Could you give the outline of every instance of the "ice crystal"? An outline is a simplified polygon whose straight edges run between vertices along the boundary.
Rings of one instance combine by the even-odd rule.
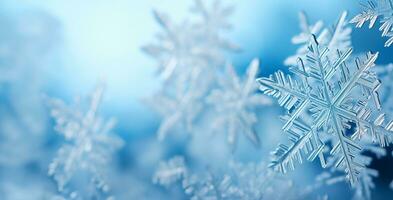
[[[255,82],[259,67],[259,61],[255,58],[250,64],[246,73],[246,77],[242,81],[238,76],[234,70],[232,65],[228,65],[225,76],[220,79],[220,87],[213,90],[207,98],[207,102],[215,108],[215,116],[212,122],[214,132],[223,132],[229,134],[227,136],[229,144],[234,145],[237,140],[237,135],[242,132],[246,137],[256,145],[259,145],[259,138],[256,132],[253,128],[258,119],[255,110],[256,107],[270,104],[270,99],[268,99],[264,96],[255,92],[257,88],[257,84]]]
[[[109,194],[109,186],[103,177],[103,170],[105,166],[110,160],[111,154],[122,145],[122,140],[111,133],[115,121],[113,119],[105,121],[98,114],[98,108],[101,102],[103,91],[103,87],[99,86],[92,94],[87,103],[78,101],[71,105],[66,105],[62,100],[56,99],[50,99],[49,103],[51,107],[51,114],[56,123],[55,130],[63,136],[66,142],[59,150],[56,157],[49,166],[48,174],[54,178],[58,185],[58,189],[61,194],[68,198],[78,199],[89,198],[103,198],[112,199]],[[90,183],[87,190],[83,192],[83,189],[72,189],[72,180],[81,174],[88,175]]]
[[[300,33],[292,38],[292,43],[296,45],[300,45],[295,55],[288,57],[284,62],[285,65],[290,66],[296,65],[298,58],[302,58],[305,62],[307,56],[309,43],[312,42],[313,38],[312,35],[316,35],[317,40],[320,44],[325,46],[330,49],[335,50],[339,50],[343,51],[351,47],[351,35],[352,29],[348,25],[347,16],[347,12],[343,12],[340,17],[336,24],[329,28],[325,28],[321,20],[317,21],[314,25],[310,25],[306,13],[302,12],[299,15],[301,33]],[[331,51],[329,56],[333,57],[337,55],[335,55],[335,51]]]
[[[298,79],[294,80],[291,76],[285,76],[283,72],[279,71],[267,78],[259,78],[260,88],[265,94],[277,98],[280,105],[289,111],[282,119],[286,122],[282,128],[288,135],[292,145],[280,144],[274,154],[276,159],[271,163],[272,167],[284,173],[295,168],[296,161],[302,164],[304,156],[309,162],[318,157],[323,168],[327,165],[324,154],[327,144],[324,138],[331,137],[332,145],[329,158],[333,159],[335,167],[345,172],[347,180],[353,185],[357,184],[359,176],[367,162],[360,154],[362,147],[359,141],[361,137],[367,134],[371,136],[373,141],[378,141],[381,146],[389,144],[393,123],[385,120],[385,115],[374,111],[381,108],[377,91],[381,83],[370,70],[377,58],[378,54],[369,53],[364,60],[357,59],[354,65],[347,65],[345,61],[350,57],[352,49],[337,53],[337,58],[333,59],[328,56],[329,49],[319,44],[313,35],[313,40],[308,48],[307,63],[300,58],[298,67],[293,67],[289,70],[294,73]],[[311,120],[305,120],[307,115],[312,115]],[[347,130],[354,128],[353,133]]]
[[[382,31],[382,37],[388,37],[388,39],[385,43],[385,47],[390,47],[393,42],[393,26],[392,28],[393,22],[393,2],[390,0],[368,0],[367,3],[361,5],[364,7],[362,12],[354,17],[350,22],[356,24],[356,27],[362,27],[369,20],[369,28],[373,28],[378,19],[381,24],[378,30]]]

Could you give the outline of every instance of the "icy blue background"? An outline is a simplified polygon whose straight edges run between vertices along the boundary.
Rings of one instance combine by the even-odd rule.
[[[106,80],[107,90],[103,110],[104,116],[114,116],[119,120],[115,131],[124,138],[127,144],[125,149],[120,156],[120,161],[125,167],[132,166],[132,156],[149,156],[148,149],[141,150],[138,145],[151,138],[155,138],[155,132],[159,123],[159,117],[143,103],[143,99],[153,93],[158,87],[158,83],[155,77],[156,62],[141,51],[140,47],[150,42],[159,28],[152,16],[152,9],[157,9],[169,13],[173,19],[180,19],[185,16],[192,1],[180,0],[149,0],[143,1],[121,0],[66,0],[62,1],[14,0],[1,0],[0,5],[1,18],[0,22],[12,22],[13,18],[31,14],[44,13],[49,18],[53,19],[58,27],[58,36],[52,54],[53,58],[41,76],[45,83],[43,92],[51,96],[61,97],[70,100],[73,96],[87,94],[94,86],[98,80]],[[296,1],[290,0],[276,1],[246,0],[242,1],[227,1],[237,6],[235,14],[231,19],[235,28],[227,36],[242,47],[241,53],[228,56],[237,67],[237,72],[242,73],[251,59],[257,57],[261,59],[262,67],[262,75],[266,75],[278,69],[285,69],[282,63],[285,58],[295,52],[297,47],[290,43],[291,37],[299,32],[298,19],[298,12],[304,10],[308,15],[311,22],[321,19],[327,24],[331,24],[335,22],[342,11],[348,10],[350,18],[359,11],[358,1],[354,0],[347,1],[337,0],[302,0]],[[391,62],[392,48],[388,49],[383,48],[384,39],[380,39],[380,33],[375,29],[353,29],[353,44],[355,52],[363,52],[369,50],[382,52],[377,62],[382,64]],[[1,40],[13,38],[13,33],[8,30],[7,25],[0,24]]]

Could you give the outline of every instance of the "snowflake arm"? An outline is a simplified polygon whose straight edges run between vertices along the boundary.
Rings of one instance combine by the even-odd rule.
[[[393,42],[393,31],[392,33],[393,27],[393,2],[390,0],[368,0],[366,4],[362,4],[364,10],[359,14],[354,17],[350,22],[355,23],[358,28],[363,26],[369,20],[369,28],[372,28],[375,24],[379,17],[381,25],[379,29],[382,33],[382,37],[388,37],[388,39],[385,43],[385,47],[390,47]]]
[[[348,15],[346,11],[344,11],[341,15],[339,19],[336,24],[332,27],[326,40],[326,45],[334,54],[336,50],[343,51],[352,47],[351,42],[351,38],[352,28],[348,25],[347,16]],[[330,55],[333,56],[335,55]]]
[[[295,55],[288,57],[284,62],[285,65],[289,66],[296,65],[299,57],[304,58],[304,57],[307,53],[307,48],[309,43],[312,39],[312,35],[318,35],[319,40],[327,36],[328,32],[328,30],[322,27],[324,26],[322,21],[317,21],[314,25],[310,25],[309,22],[308,18],[305,12],[300,12],[299,15],[301,33],[297,35],[292,38],[292,43],[297,45],[301,45],[298,49]]]

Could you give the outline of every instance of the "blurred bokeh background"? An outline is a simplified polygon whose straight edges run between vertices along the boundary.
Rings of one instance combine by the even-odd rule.
[[[161,82],[156,78],[157,63],[142,51],[141,47],[151,42],[160,28],[154,19],[152,11],[159,10],[167,13],[176,21],[181,21],[188,13],[193,0],[147,0],[143,1],[127,0],[79,0],[55,1],[33,0],[1,0],[0,5],[0,96],[1,100],[0,119],[0,159],[0,199],[42,199],[44,195],[56,193],[56,186],[47,175],[47,167],[61,144],[62,138],[53,129],[54,122],[48,116],[48,109],[42,102],[42,96],[58,97],[69,103],[75,96],[88,94],[100,80],[106,83],[105,96],[100,111],[104,117],[114,117],[118,120],[114,130],[126,143],[117,153],[112,163],[111,177],[109,181],[118,199],[144,199],[140,197],[156,199],[186,198],[175,193],[151,184],[152,174],[160,160],[179,154],[194,155],[194,157],[205,157],[218,165],[225,165],[224,157],[213,152],[232,154],[225,146],[225,142],[203,152],[200,148],[174,140],[159,143],[156,134],[161,119],[144,101],[160,87]],[[260,76],[265,76],[279,69],[286,71],[283,61],[298,48],[291,44],[291,38],[299,32],[298,12],[305,11],[312,22],[322,20],[327,24],[334,24],[342,11],[347,10],[351,19],[360,9],[358,0],[301,0],[297,1],[285,0],[249,0],[239,1],[229,0],[223,2],[235,6],[235,14],[229,18],[234,28],[224,35],[241,47],[241,51],[226,55],[240,75],[244,73],[250,61],[254,58],[259,58],[261,62]],[[276,118],[281,111],[278,105],[261,110],[261,142],[262,150],[241,142],[235,154],[238,159],[245,161],[258,161],[266,158],[277,142],[276,138],[269,141],[269,135],[280,133],[281,122]],[[393,48],[383,48],[384,41],[377,29],[353,29],[352,40],[355,53],[370,51],[380,51],[379,64],[386,64],[392,62]],[[393,176],[391,168],[384,167],[390,158],[375,161],[374,165],[380,169],[381,177],[377,182],[376,199],[389,195],[388,185]],[[335,197],[350,198],[345,184],[334,190],[338,190]],[[316,171],[300,175],[301,178],[308,179],[317,173],[318,169]],[[310,171],[314,170],[313,163],[305,167]]]

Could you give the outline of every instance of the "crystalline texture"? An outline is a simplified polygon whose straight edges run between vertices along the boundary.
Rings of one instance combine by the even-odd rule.
[[[295,162],[302,163],[304,158],[311,161],[318,157],[322,166],[326,166],[324,151],[325,147],[324,138],[330,135],[335,138],[329,156],[335,160],[334,166],[345,171],[347,178],[353,186],[357,183],[359,174],[366,163],[359,155],[362,148],[357,140],[366,134],[370,135],[374,141],[378,141],[382,147],[389,143],[393,122],[385,123],[385,114],[379,114],[372,111],[381,108],[377,91],[380,85],[380,81],[368,71],[373,67],[378,54],[369,54],[364,61],[357,60],[355,65],[347,66],[345,62],[353,51],[349,49],[342,53],[338,52],[337,59],[332,60],[328,56],[329,49],[321,47],[314,35],[314,39],[308,48],[307,61],[307,66],[303,65],[303,60],[299,58],[299,65],[290,69],[300,80],[295,80],[289,75],[285,76],[283,72],[279,71],[267,78],[258,79],[261,91],[278,99],[279,104],[288,110],[288,114],[282,117],[285,123],[283,129],[288,135],[291,145],[280,144],[274,154],[276,158],[270,165],[274,168],[284,173],[289,169],[295,169]],[[351,127],[351,122],[356,127],[353,134],[348,135],[346,131]],[[309,114],[313,117],[311,121],[302,120],[304,116]],[[375,107],[371,108],[373,102]]]
[[[368,0],[367,3],[361,5],[364,8],[362,12],[354,17],[350,22],[356,24],[356,27],[362,27],[369,20],[369,28],[373,27],[378,19],[381,25],[379,28],[380,31],[382,31],[382,37],[388,37],[388,39],[385,43],[385,47],[390,47],[393,42],[393,26],[392,28],[393,22],[393,2],[390,0]]]

